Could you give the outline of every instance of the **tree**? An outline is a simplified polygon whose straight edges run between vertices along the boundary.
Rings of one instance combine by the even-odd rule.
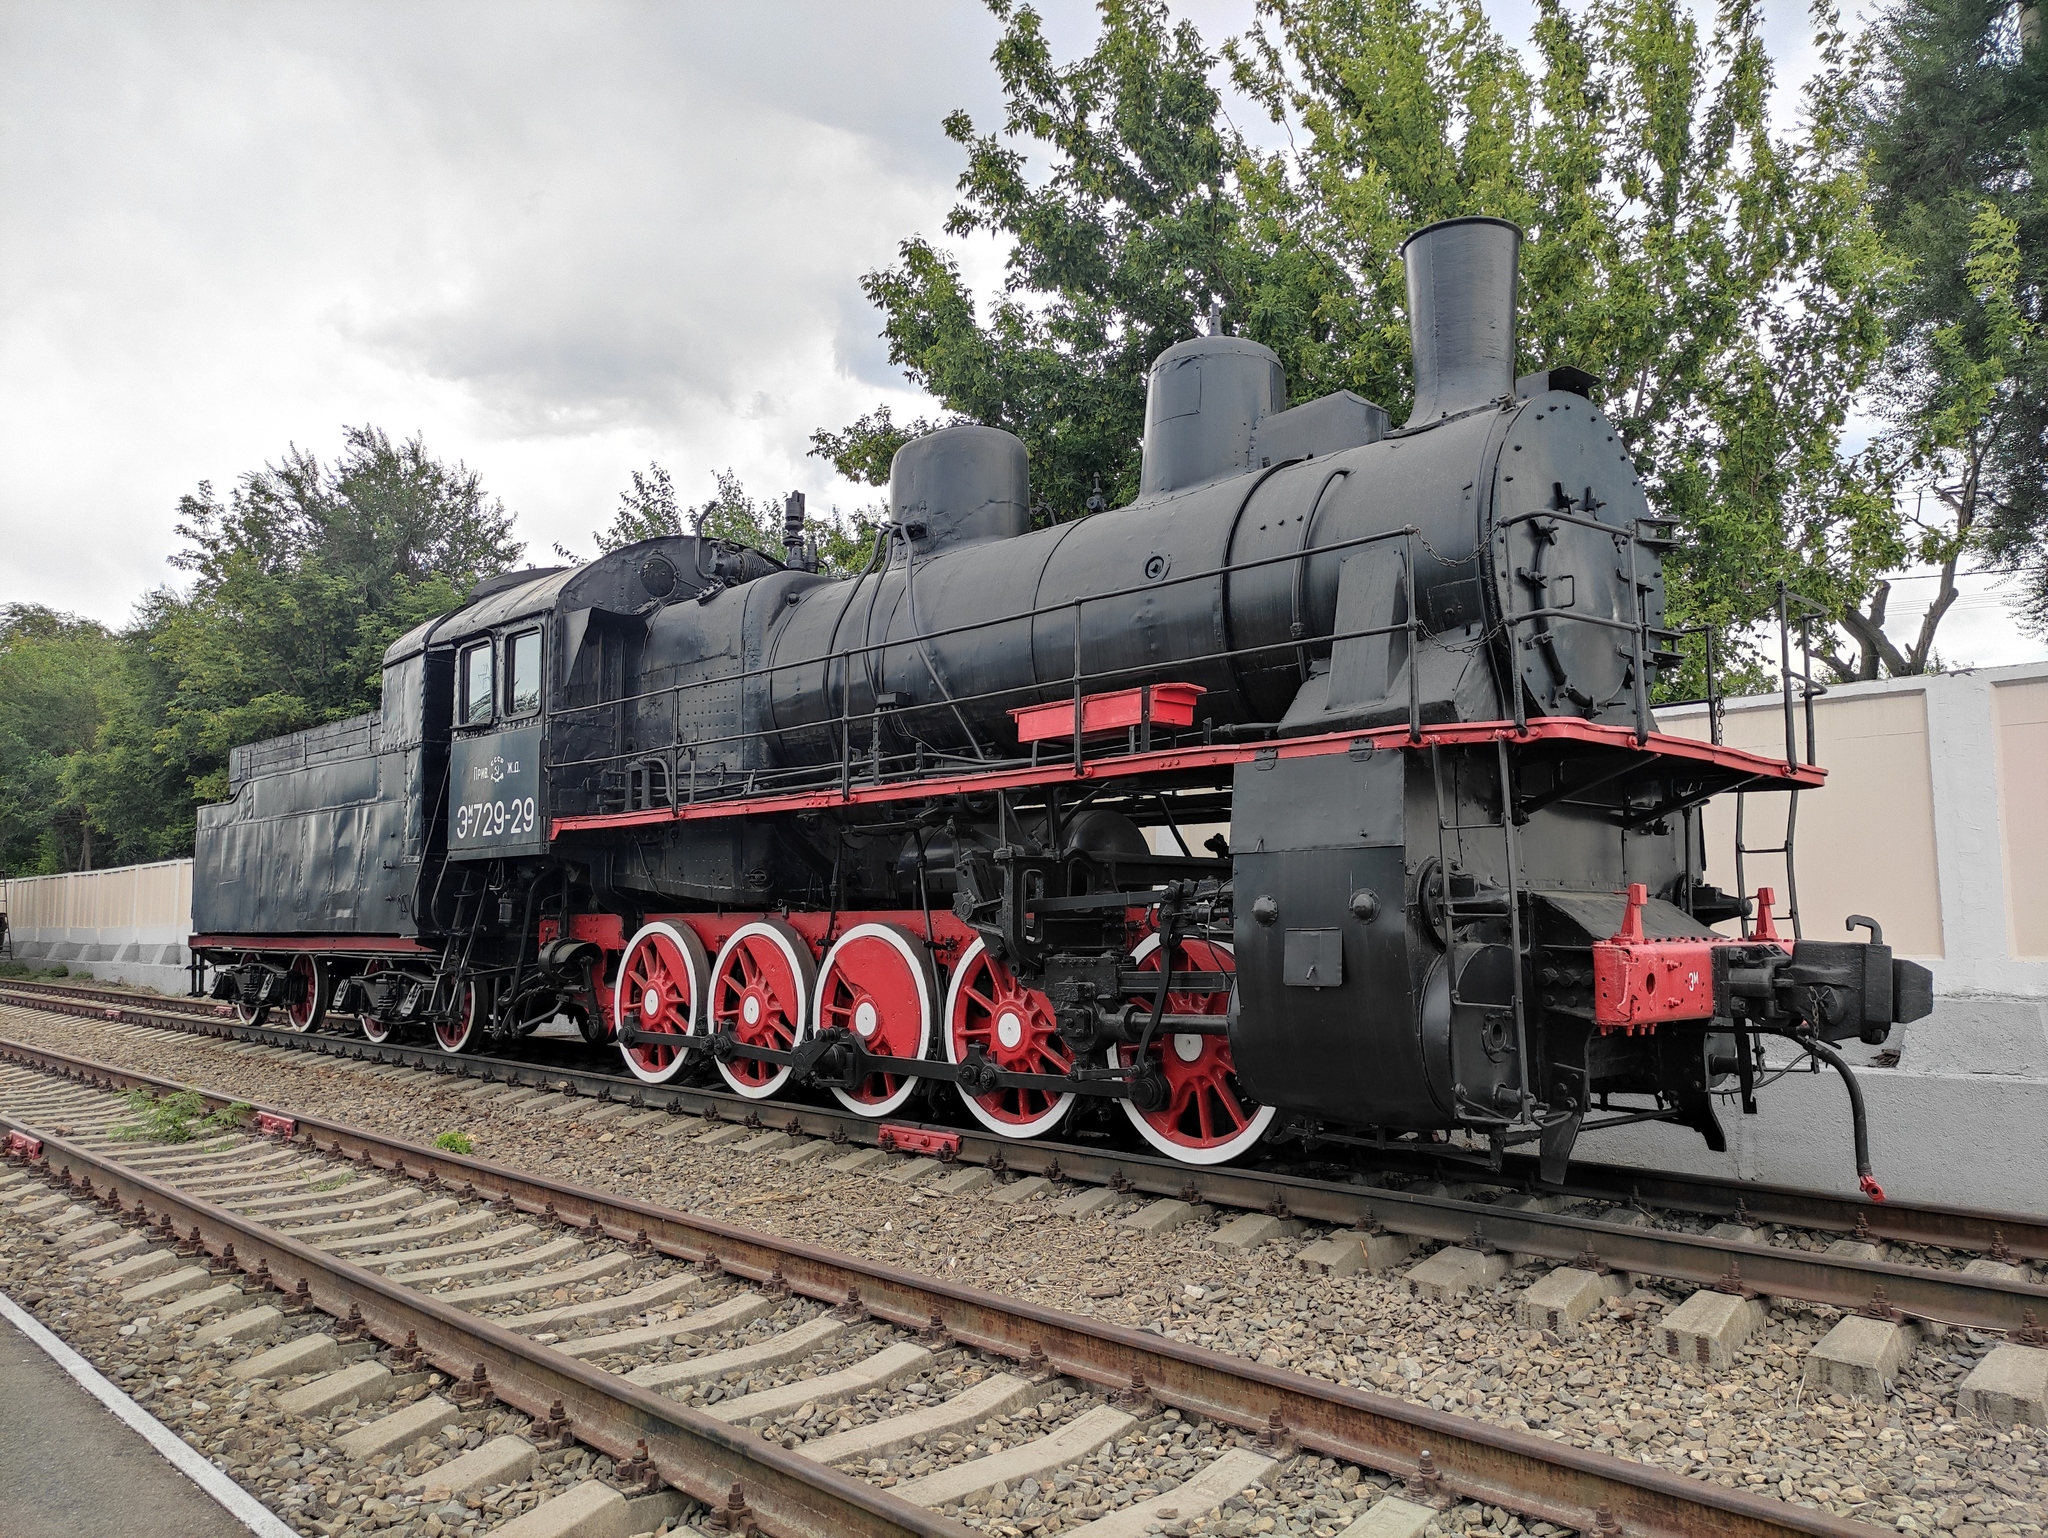
[[[715,473],[716,494],[697,509],[686,512],[676,497],[672,476],[660,463],[651,463],[646,471],[631,471],[631,487],[622,493],[610,526],[592,533],[599,550],[610,552],[637,541],[658,536],[697,533],[755,548],[781,561],[785,556],[783,506],[771,499],[754,500],[731,469]],[[803,527],[817,542],[825,570],[838,575],[864,565],[880,518],[875,510],[861,510],[849,520],[833,508],[826,518],[807,516]]]
[[[76,868],[93,862],[91,809],[66,782],[66,765],[91,749],[102,719],[104,682],[116,650],[116,640],[101,624],[36,605],[10,604],[0,608],[0,867],[15,875]]]
[[[2048,181],[2042,159],[2048,140],[2048,57],[2038,9],[2001,0],[1901,0],[1878,30],[1878,68],[1861,101],[1857,129],[1870,158],[1876,222],[1910,262],[1895,311],[1883,380],[1886,430],[1878,446],[1915,502],[1905,545],[1913,558],[1937,568],[1937,591],[1911,644],[1900,647],[1883,632],[1891,585],[1878,582],[1865,604],[1844,606],[1841,617],[1858,654],[1830,659],[1841,676],[1868,678],[1928,671],[1939,625],[1958,595],[1956,572],[1966,556],[2019,576],[2024,614],[2031,628],[2048,635]]]
[[[225,795],[227,754],[238,745],[376,707],[383,653],[393,639],[422,620],[456,607],[477,579],[509,568],[524,548],[511,538],[512,515],[483,492],[476,472],[433,459],[418,436],[396,445],[378,428],[345,429],[343,451],[330,467],[294,445],[278,463],[244,475],[224,503],[207,482],[179,500],[177,532],[188,544],[171,562],[196,577],[190,594],[158,593],[145,609],[150,649],[171,680],[155,751],[180,771],[200,800]]]
[[[1473,212],[1511,217],[1526,229],[1522,367],[1570,362],[1591,370],[1660,512],[1679,519],[1680,542],[1668,566],[1673,622],[1721,631],[1720,653],[1769,606],[1780,576],[1830,604],[1861,591],[1901,550],[1881,465],[1843,453],[1842,426],[1881,349],[1890,257],[1870,223],[1847,113],[1859,61],[1828,10],[1816,11],[1826,65],[1807,91],[1799,131],[1770,130],[1771,75],[1756,0],[1729,0],[1705,39],[1679,0],[1595,0],[1581,14],[1544,0],[1529,70],[1470,0],[1261,0],[1259,27],[1224,49],[1238,82],[1290,129],[1290,152],[1260,157],[1226,126],[1208,76],[1218,58],[1155,0],[1104,0],[1096,48],[1073,66],[1055,66],[1035,12],[990,0],[1007,24],[994,61],[1009,101],[1002,135],[982,135],[958,112],[944,126],[968,154],[947,233],[998,232],[1012,241],[1006,288],[981,321],[953,260],[920,236],[903,242],[898,263],[863,279],[897,364],[961,417],[1018,431],[1032,451],[1034,494],[1054,518],[1081,513],[1097,476],[1112,503],[1135,495],[1145,367],[1164,346],[1197,334],[1206,313],[1281,355],[1295,400],[1350,387],[1402,414],[1412,391],[1399,241],[1423,223]],[[843,471],[876,435],[856,425],[829,439]]]
[[[1136,496],[1146,368],[1164,347],[1195,334],[1195,319],[1242,288],[1241,204],[1232,187],[1240,149],[1206,76],[1215,62],[1192,23],[1173,24],[1159,0],[1104,0],[1102,34],[1093,53],[1069,67],[1056,65],[1036,11],[989,0],[1007,25],[993,57],[1009,103],[1002,134],[983,134],[964,111],[947,116],[943,131],[967,152],[959,202],[944,226],[956,239],[981,230],[1010,240],[1007,289],[981,324],[956,262],[920,235],[903,241],[896,266],[866,274],[862,289],[882,312],[891,359],[960,419],[1008,429],[1023,438],[1031,454],[1034,498],[1051,519],[1080,515],[1097,489],[1116,503]],[[848,476],[881,485],[889,459],[906,436],[880,407],[844,430],[813,439]],[[1034,174],[1012,139],[1042,144],[1051,156],[1044,174]]]

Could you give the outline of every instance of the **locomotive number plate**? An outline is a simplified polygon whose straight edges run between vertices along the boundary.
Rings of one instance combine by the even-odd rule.
[[[451,856],[471,852],[497,854],[546,846],[540,764],[542,748],[542,729],[537,725],[473,738],[459,739],[452,744],[448,844]]]

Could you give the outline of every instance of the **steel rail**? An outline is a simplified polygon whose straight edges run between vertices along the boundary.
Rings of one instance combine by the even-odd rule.
[[[495,1398],[542,1421],[559,1401],[577,1439],[621,1462],[635,1456],[640,1441],[662,1481],[717,1508],[727,1503],[736,1485],[761,1526],[771,1533],[835,1538],[839,1535],[927,1535],[931,1538],[965,1538],[970,1528],[675,1401],[318,1249],[12,1115],[0,1114],[0,1130],[19,1131],[41,1143],[34,1163],[79,1188],[149,1220],[171,1222],[181,1234],[196,1234],[205,1253],[285,1291],[292,1308],[307,1304],[347,1321],[359,1316],[366,1331],[393,1345],[410,1341],[454,1383],[486,1384]]]
[[[1401,1476],[1424,1496],[1477,1500],[1586,1532],[1611,1531],[1614,1522],[1641,1538],[1870,1538],[1880,1529],[1566,1444],[1216,1353],[1122,1326],[1074,1316],[632,1198],[597,1192],[311,1117],[296,1116],[296,1135],[328,1151],[617,1239],[846,1306],[907,1329],[938,1329],[963,1345],[1261,1434],[1269,1445],[1288,1444]],[[407,1329],[457,1373],[501,1362],[507,1381],[490,1374],[490,1387],[508,1402],[540,1404],[557,1397],[602,1417],[608,1400],[619,1406],[602,1430],[617,1439],[662,1437],[661,1477],[693,1494],[707,1486],[701,1471],[675,1459],[679,1449],[719,1461],[711,1481],[760,1479],[746,1496],[769,1526],[772,1500],[787,1500],[790,1519],[811,1521],[803,1494],[814,1487],[869,1525],[829,1529],[840,1532],[959,1532],[963,1530],[872,1489],[855,1499],[855,1483],[652,1394],[627,1392],[608,1375],[214,1207],[51,1135],[37,1133],[48,1164],[111,1186],[128,1203],[151,1204],[236,1244],[236,1263],[268,1262],[272,1279],[305,1277],[315,1303],[338,1314],[354,1303],[380,1336]],[[68,1076],[113,1086],[146,1077],[69,1058]],[[6,1045],[6,1055],[21,1060],[69,1057]]]
[[[1379,1229],[1454,1245],[1472,1245],[1568,1265],[1596,1262],[1612,1270],[1719,1289],[1802,1299],[1853,1311],[1870,1309],[1963,1328],[2011,1332],[2048,1319],[2048,1285],[1830,1253],[1795,1249],[1445,1196],[1325,1181],[1268,1170],[1186,1165],[1168,1158],[1067,1144],[1025,1143],[947,1126],[960,1141],[955,1159],[996,1170],[1097,1184],[1200,1204],[1276,1213],[1342,1228]],[[702,1087],[649,1086],[586,1070],[499,1059],[452,1058],[433,1049],[173,1018],[170,1029],[522,1084],[567,1086],[576,1093],[853,1144],[875,1144],[883,1124],[848,1112],[754,1101]],[[2008,1229],[2038,1243],[2042,1223],[2022,1217],[1921,1208],[1923,1230],[1946,1223],[1974,1230]],[[105,1065],[49,1050],[47,1056],[106,1071]],[[1646,1177],[1619,1170],[1613,1179],[1641,1185]],[[0,1053],[25,1045],[0,1038]],[[1854,1209],[1881,1214],[1891,1203]],[[84,1006],[69,1012],[94,1016],[103,1012]]]

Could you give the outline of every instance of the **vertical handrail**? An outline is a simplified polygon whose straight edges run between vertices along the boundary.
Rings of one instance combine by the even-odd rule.
[[[842,800],[850,799],[851,773],[851,741],[850,690],[851,672],[850,655],[841,659],[847,664],[841,668],[840,769],[840,789]]]
[[[1629,524],[1629,597],[1634,655],[1632,673],[1637,746],[1646,746],[1649,734],[1649,720],[1644,649],[1646,621],[1642,600],[1639,573],[1640,519]]]
[[[1522,1115],[1528,1116],[1532,1102],[1526,1022],[1519,874],[1519,842],[1515,827],[1511,766],[1505,737],[1496,737],[1509,902],[1511,956],[1513,960],[1513,1006]]]
[[[1073,677],[1072,681],[1073,721],[1072,762],[1077,778],[1083,771],[1083,747],[1082,742],[1084,715],[1082,599],[1078,597],[1073,602]]]
[[[1795,856],[1796,830],[1799,790],[1795,787],[1788,795],[1786,830],[1782,852],[1785,865],[1789,917],[1795,940],[1803,938],[1800,917]]]
[[[1409,738],[1411,743],[1419,743],[1421,739],[1419,673],[1420,646],[1422,631],[1415,590],[1414,534],[1410,532],[1403,535],[1404,584],[1409,642],[1406,662],[1409,681]]]
[[[1785,742],[1785,760],[1788,770],[1797,770],[1798,758],[1791,687],[1792,677],[1790,666],[1789,633],[1786,584],[1781,578],[1777,583],[1777,613],[1781,644],[1781,689]]]
[[[1710,732],[1710,742],[1715,746],[1722,746],[1723,740],[1722,698],[1717,687],[1715,664],[1713,651],[1715,628],[1711,621],[1704,626],[1706,682]]]

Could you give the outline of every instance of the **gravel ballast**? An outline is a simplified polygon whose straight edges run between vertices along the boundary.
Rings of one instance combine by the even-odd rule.
[[[427,1074],[370,1076],[364,1066],[183,1036],[122,1031],[95,1022],[0,1006],[0,1034],[426,1143],[447,1130],[467,1133],[479,1158],[699,1212],[1320,1377],[1908,1532],[1953,1532],[1960,1538],[2040,1533],[2048,1507],[2041,1430],[1993,1427],[1957,1416],[1956,1385],[1997,1340],[1961,1332],[1922,1341],[1883,1404],[1859,1403],[1802,1387],[1804,1354],[1840,1317],[1834,1309],[1777,1302],[1727,1370],[1707,1374],[1657,1352],[1657,1324],[1686,1294],[1653,1285],[1611,1300],[1569,1341],[1515,1327],[1511,1301],[1543,1271],[1527,1267],[1461,1299],[1437,1303],[1409,1297],[1401,1272],[1314,1275],[1294,1257],[1324,1235],[1313,1229],[1230,1255],[1211,1245],[1219,1212],[1147,1238],[1120,1224],[1141,1202],[1134,1196],[1081,1219],[1052,1215],[1073,1188],[1056,1186],[1009,1206],[1002,1185],[946,1197],[884,1180],[889,1164],[854,1174],[696,1142],[697,1118],[614,1115],[594,1125],[463,1092],[472,1082]],[[1184,1478],[1240,1437],[1154,1414],[1067,1486],[1007,1492],[959,1515],[992,1531],[1055,1531]],[[1337,1532],[1364,1509],[1358,1489],[1375,1477],[1303,1457],[1281,1465],[1272,1488],[1199,1531]],[[868,1403],[831,1407],[764,1430],[802,1440],[911,1408],[910,1385],[900,1383]],[[880,1480],[913,1479],[961,1450],[928,1445],[863,1471]],[[1522,1532],[1512,1515],[1463,1506],[1439,1515],[1439,1528]],[[926,1395],[946,1372],[963,1372],[956,1352],[916,1379]],[[34,1284],[9,1238],[9,1290]],[[1161,1526],[1190,1532],[1208,1513],[1183,1513]],[[1087,1395],[1076,1393],[1050,1419],[1071,1418]],[[846,1342],[848,1359],[874,1346]]]

